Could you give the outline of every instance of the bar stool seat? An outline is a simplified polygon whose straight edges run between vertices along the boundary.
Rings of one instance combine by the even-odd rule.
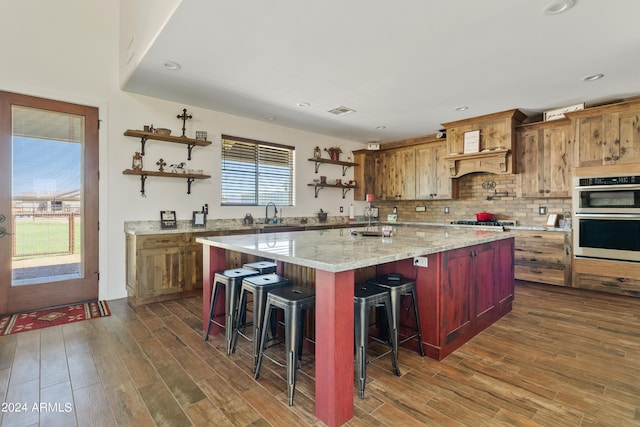
[[[238,338],[240,335],[253,343],[253,359],[252,370],[255,372],[259,351],[261,333],[268,293],[274,290],[292,286],[287,278],[271,273],[273,274],[260,275],[248,277],[242,281],[234,332],[231,353],[235,353]],[[253,294],[253,317],[252,322],[246,323],[246,314],[248,294]],[[253,337],[250,337],[242,331],[249,326],[253,326]]]
[[[315,305],[315,291],[309,288],[297,286],[270,291],[267,297],[266,308],[266,314],[263,324],[259,350],[259,355],[255,372],[255,380],[259,379],[260,369],[264,356],[280,366],[286,368],[287,376],[288,404],[293,406],[296,378],[296,372],[298,368],[298,362],[301,358],[304,320],[303,311]],[[265,353],[267,341],[267,332],[271,319],[273,308],[284,309],[284,318],[286,363],[283,365]]]
[[[260,261],[256,262],[243,264],[243,268],[247,269],[256,270],[261,274],[265,274],[276,273],[277,263],[270,261]]]
[[[226,344],[226,348],[227,354],[230,354],[234,326],[235,312],[241,283],[243,279],[251,276],[255,276],[259,274],[256,270],[238,268],[234,269],[230,269],[215,273],[213,279],[208,324],[205,336],[207,342],[212,324],[225,328]],[[224,287],[225,291],[225,311],[221,313],[215,313],[215,307],[218,299],[219,291]],[[225,316],[225,324],[215,319],[221,316]]]
[[[376,278],[367,280],[367,283],[374,284],[386,288],[390,295],[392,310],[392,322],[397,335],[395,341],[397,346],[412,339],[417,338],[419,347],[419,351],[421,356],[425,355],[423,346],[418,306],[416,290],[416,281],[397,274],[392,274],[388,275],[378,276]],[[411,305],[405,308],[407,311],[412,306],[415,323],[412,334],[399,338],[401,326],[406,326],[400,324],[400,314],[403,304],[403,296],[411,296]]]
[[[392,317],[392,310],[390,296],[387,289],[373,284],[356,284],[354,291],[354,316],[356,359],[356,366],[358,377],[359,392],[360,398],[364,398],[364,392],[366,381],[366,365],[390,353],[394,375],[400,376],[397,359],[397,345],[395,341],[396,334],[393,330]],[[367,357],[369,333],[368,332],[369,326],[370,308],[382,304],[385,306],[388,326],[390,331],[390,350],[382,354],[368,360]]]

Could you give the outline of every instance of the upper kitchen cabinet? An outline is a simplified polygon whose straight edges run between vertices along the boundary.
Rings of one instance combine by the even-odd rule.
[[[527,117],[519,110],[516,109],[442,124],[446,128],[448,153],[446,160],[450,177],[455,178],[474,172],[486,172],[498,174],[509,174],[514,173],[514,157],[512,152],[515,138],[515,127],[521,123]],[[465,149],[465,133],[480,130],[479,146]]]
[[[448,166],[444,159],[447,153],[447,145],[446,140],[440,140],[442,141],[425,144],[416,148],[416,199],[438,200],[455,198],[454,189],[458,189],[453,184],[451,179],[448,174]]]
[[[415,149],[411,147],[401,149],[389,150],[383,153],[382,158],[382,179],[384,183],[382,190],[382,198],[386,200],[411,200],[416,198],[416,170]]]
[[[525,197],[538,198],[542,197],[559,198],[571,198],[572,186],[572,168],[574,152],[574,145],[571,138],[571,122],[567,119],[536,123],[519,127],[516,131],[516,167],[519,181],[519,185],[517,189],[518,197]]]
[[[636,100],[592,108],[565,114],[572,120],[574,128],[576,145],[575,156],[575,167],[598,166],[602,165],[640,163],[640,100]]]

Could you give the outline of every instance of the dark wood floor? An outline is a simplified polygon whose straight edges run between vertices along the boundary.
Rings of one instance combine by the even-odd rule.
[[[201,298],[197,297],[149,305],[133,310],[122,300],[110,302],[113,316],[35,331],[0,337],[0,392],[2,405],[1,426],[234,426],[278,426],[321,425],[314,416],[313,362],[299,375],[294,407],[287,407],[283,370],[267,362],[259,382],[252,379],[247,342],[235,356],[226,356],[220,335],[205,344],[201,331]],[[592,293],[518,283],[514,311],[440,363],[402,348],[400,355],[401,378],[393,376],[386,358],[369,365],[366,398],[355,397],[355,416],[348,426],[406,426],[410,425],[449,426],[640,426],[640,299]]]

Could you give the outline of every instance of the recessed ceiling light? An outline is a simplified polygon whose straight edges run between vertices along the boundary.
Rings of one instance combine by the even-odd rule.
[[[461,106],[456,108],[455,107],[455,111],[464,111],[468,110],[469,107],[467,106]]]
[[[548,4],[543,8],[542,13],[550,16],[560,14],[567,11],[575,5],[575,0],[558,0],[552,2]]]
[[[275,117],[271,116],[267,116],[266,115],[265,120],[270,121],[274,121],[276,120]]]
[[[604,77],[604,74],[600,73],[598,74],[596,74],[583,77],[582,80],[585,81],[589,82],[598,80]]]
[[[179,63],[172,61],[165,61],[163,64],[163,65],[166,69],[173,70],[178,70],[182,67],[181,66]]]
[[[297,106],[300,107],[309,107],[310,105],[310,103],[306,102],[301,102],[297,103]]]
[[[374,129],[380,130],[382,130],[386,129],[386,126],[382,125],[378,126]]]

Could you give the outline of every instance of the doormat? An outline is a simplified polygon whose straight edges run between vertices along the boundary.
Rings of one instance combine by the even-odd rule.
[[[71,305],[16,314],[6,315],[0,317],[0,335],[6,335],[33,330],[95,318],[110,316],[110,311],[106,301],[98,301]]]

